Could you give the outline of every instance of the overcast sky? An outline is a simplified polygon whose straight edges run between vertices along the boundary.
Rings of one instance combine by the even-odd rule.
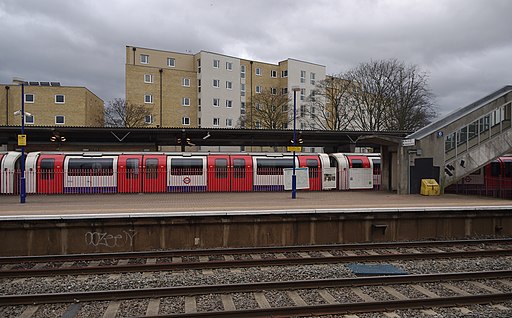
[[[125,49],[126,45],[181,52],[196,52],[204,50],[271,63],[293,58],[325,65],[328,74],[341,73],[370,60],[395,58],[408,64],[416,65],[430,76],[430,88],[434,94],[438,112],[442,115],[469,104],[506,85],[512,84],[512,0],[290,0],[114,0],[0,0],[0,84],[10,84],[13,77],[20,77],[28,81],[60,81],[62,85],[85,86],[105,101],[124,96],[125,83],[124,79]]]

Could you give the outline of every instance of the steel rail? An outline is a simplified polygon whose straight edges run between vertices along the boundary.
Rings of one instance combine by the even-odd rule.
[[[165,271],[206,269],[234,268],[279,266],[292,265],[302,265],[325,264],[356,262],[373,262],[407,260],[430,259],[463,258],[487,257],[508,256],[512,255],[512,249],[504,249],[500,250],[490,250],[443,252],[390,254],[370,255],[363,255],[308,257],[304,257],[265,259],[250,259],[222,261],[217,260],[202,262],[185,262],[146,264],[94,266],[55,268],[21,269],[0,270],[0,278],[28,277],[66,275],[81,275],[104,274],[136,272]]]
[[[503,244],[512,244],[512,238],[499,238],[496,239],[456,240],[434,241],[391,242],[369,243],[331,244],[315,245],[291,246],[255,247],[227,248],[195,249],[164,251],[125,252],[107,253],[97,253],[54,255],[26,256],[16,256],[0,257],[0,264],[9,264],[23,262],[57,262],[93,260],[112,259],[151,258],[160,258],[176,256],[222,255],[233,255],[263,253],[281,253],[304,252],[332,250],[375,249],[384,248],[401,248],[424,247],[443,247],[457,245]]]
[[[333,288],[395,284],[406,284],[445,281],[476,280],[483,279],[501,279],[512,276],[512,270],[501,270],[497,271],[465,272],[430,274],[385,276],[311,280],[288,281],[282,282],[257,282],[238,284],[186,286],[157,288],[84,292],[47,293],[43,294],[13,295],[6,295],[0,296],[0,306],[31,304],[41,304],[73,302],[96,301],[149,298],[172,297],[187,295],[220,294],[261,291],[266,290],[283,290],[306,289]]]
[[[156,316],[144,316],[145,318],[166,317],[228,317],[242,318],[249,317],[277,317],[322,315],[337,314],[347,314],[371,312],[379,312],[403,309],[421,309],[427,307],[444,307],[509,301],[512,297],[512,293],[500,293],[498,294],[487,294],[468,296],[462,296],[431,298],[412,299],[404,300],[369,302],[347,303],[319,305],[288,307],[281,307],[232,311],[204,312],[162,315]]]

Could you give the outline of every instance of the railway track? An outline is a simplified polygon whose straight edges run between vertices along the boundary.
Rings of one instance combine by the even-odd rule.
[[[439,315],[457,317],[457,310],[466,312],[480,303],[484,312],[496,310],[495,318],[512,316],[512,258],[511,239],[493,239],[489,240],[473,240],[333,245],[176,251],[25,257],[19,258],[22,262],[16,264],[16,257],[0,258],[0,317],[113,317],[141,316],[194,317],[250,317],[336,315],[376,312],[387,313],[387,317],[409,317],[422,315],[421,311],[444,312]],[[356,277],[346,263],[377,263],[388,262],[410,274],[372,277]]]
[[[49,256],[39,257],[12,257],[0,258],[1,267],[0,278],[66,275],[83,275],[140,272],[161,271],[172,271],[202,269],[236,268],[344,263],[359,263],[427,259],[444,259],[488,257],[500,257],[512,255],[512,249],[508,248],[512,242],[511,239],[438,241],[420,242],[329,245],[281,247],[172,251],[160,251],[148,252]]]
[[[181,303],[182,312],[170,313],[166,316],[187,317],[266,317],[278,315],[319,315],[370,312],[382,312],[412,308],[443,307],[508,301],[512,300],[512,271],[486,271],[439,274],[388,276],[277,282],[200,286],[185,286],[177,287],[87,292],[0,296],[0,306],[9,306],[29,304],[36,307],[41,304],[62,303],[72,303],[67,306],[67,311],[77,311],[85,302],[110,301],[116,306],[121,300],[147,299],[146,316],[158,316],[160,303],[170,297]],[[217,302],[222,303],[223,310],[201,312],[196,309],[197,299],[202,295],[218,298]],[[267,296],[278,292],[290,299],[288,306],[274,306]],[[254,308],[236,307],[234,298],[241,293],[252,300],[245,303],[254,303]],[[373,288],[389,295],[388,299],[375,299],[363,288]],[[465,281],[479,288],[468,291],[457,286],[457,281]],[[356,300],[341,302],[337,299],[339,294],[352,294]],[[405,295],[400,289],[410,288],[417,291],[417,295],[412,297]],[[309,294],[317,294],[321,301],[310,303],[306,300]],[[440,285],[451,294],[440,295],[437,290]],[[434,287],[422,287],[424,283],[435,283]],[[500,284],[501,288],[492,287]],[[109,310],[110,305],[104,310]]]

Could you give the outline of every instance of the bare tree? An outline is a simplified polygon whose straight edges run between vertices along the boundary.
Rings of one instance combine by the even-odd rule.
[[[104,113],[104,125],[108,127],[138,127],[146,125],[145,117],[151,115],[151,111],[142,105],[128,104],[123,98],[117,98],[112,101],[109,101],[105,108]]]
[[[276,91],[273,92],[271,89],[265,89],[260,93],[253,95],[251,100],[247,106],[246,113],[240,117],[239,122],[240,127],[244,123],[246,128],[279,129],[284,128],[290,121],[288,114],[288,107],[290,100],[287,94],[281,94]]]
[[[352,120],[354,116],[354,102],[351,94],[353,87],[352,83],[344,78],[342,74],[328,76],[323,80],[317,83],[315,88],[308,98],[308,106],[306,114],[309,118],[312,128],[324,130],[345,130],[351,127]]]
[[[415,131],[429,124],[433,118],[437,115],[432,102],[433,96],[428,87],[428,78],[426,74],[421,72],[414,66],[409,66],[401,65],[400,69],[396,72],[392,82],[392,86],[391,95],[393,102],[388,109],[386,119],[384,123],[384,129],[391,130],[410,130]]]
[[[414,130],[427,124],[435,115],[432,100],[433,96],[428,87],[428,78],[418,70],[417,66],[408,66],[392,58],[391,60],[372,61],[368,63],[363,63],[347,73],[347,77],[353,84],[352,96],[357,105],[354,115],[354,123],[357,129],[373,131],[386,130]]]

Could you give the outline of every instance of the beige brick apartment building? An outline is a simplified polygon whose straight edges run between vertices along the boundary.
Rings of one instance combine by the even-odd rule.
[[[60,86],[60,83],[52,82],[26,82],[24,86],[25,96],[25,125],[50,126],[102,126],[103,122],[104,102],[97,96],[85,87]],[[17,84],[0,84],[0,125],[12,126],[21,125],[21,118],[17,112],[21,109],[21,86]]]
[[[300,87],[297,97],[297,113],[306,106],[306,99],[315,87],[316,82],[324,79],[326,75],[325,66],[293,59],[288,59],[275,64],[255,61],[204,51],[193,54],[127,46],[125,78],[126,82],[126,101],[131,104],[144,105],[150,109],[152,115],[146,117],[146,124],[157,127],[177,127],[228,128],[232,127],[259,128],[257,122],[245,123],[240,121],[240,116],[249,111],[251,97],[262,92],[270,89],[277,94],[288,94],[293,101],[293,87]],[[305,118],[300,117],[297,123],[297,129],[312,128]],[[289,107],[289,115],[293,117],[293,107]]]

